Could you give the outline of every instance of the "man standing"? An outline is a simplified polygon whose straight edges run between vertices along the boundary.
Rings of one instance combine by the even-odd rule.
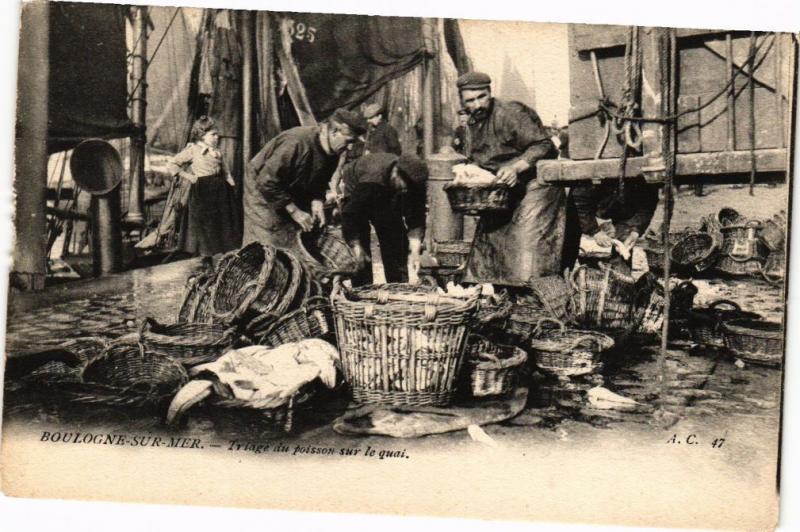
[[[363,118],[350,111],[339,109],[325,122],[318,126],[297,127],[284,131],[268,142],[246,165],[243,196],[244,218],[243,245],[256,241],[288,249],[296,245],[297,230],[308,231],[316,224],[325,225],[324,203],[325,193],[340,156],[367,128]]]
[[[368,123],[368,129],[366,137],[365,149],[365,153],[389,153],[401,155],[402,150],[397,131],[385,120],[383,108],[377,102],[366,106],[364,110],[364,116]]]
[[[374,228],[378,238],[383,266],[387,282],[408,282],[408,271],[418,272],[422,240],[425,229],[425,185],[429,173],[424,162],[412,156],[397,156],[386,152],[366,155],[342,168],[344,196],[342,206],[342,226],[343,236],[360,260],[362,268],[352,281],[354,286],[373,283],[370,260],[370,224]]]
[[[468,265],[466,281],[512,285],[523,285],[532,277],[538,277],[560,273],[566,211],[566,196],[563,188],[541,185],[535,178],[535,163],[541,159],[556,158],[557,152],[536,112],[522,103],[493,98],[491,94],[491,80],[487,74],[471,71],[458,78],[457,85],[462,105],[470,114],[468,122],[470,145],[466,155],[474,163],[496,174],[498,182],[511,187],[512,209],[510,213],[482,215],[475,237],[474,249]]]

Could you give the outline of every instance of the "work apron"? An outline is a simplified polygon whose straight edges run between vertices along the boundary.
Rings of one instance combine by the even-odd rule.
[[[513,191],[522,196],[515,208],[509,213],[483,215],[476,230],[474,245],[467,267],[465,281],[505,285],[522,286],[532,277],[540,277],[559,274],[561,270],[566,220],[567,201],[564,188],[541,184],[534,178],[525,185],[519,185],[520,189]]]

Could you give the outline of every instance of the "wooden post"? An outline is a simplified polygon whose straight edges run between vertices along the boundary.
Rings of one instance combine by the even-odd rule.
[[[146,7],[140,6],[132,6],[133,34],[133,39],[135,46],[132,52],[132,75],[131,79],[133,86],[131,113],[131,120],[138,130],[131,138],[130,165],[130,183],[128,209],[126,219],[131,222],[139,224],[144,222],[143,206],[144,200],[146,125],[146,101],[147,41],[147,18]]]
[[[423,139],[424,155],[426,158],[433,154],[436,150],[434,128],[435,121],[434,116],[434,87],[436,70],[435,67],[435,52],[436,48],[435,33],[436,23],[435,19],[425,18],[422,21],[423,40],[425,47],[425,56],[423,68],[423,83],[422,106],[423,130]]]
[[[253,105],[253,14],[248,11],[241,11],[242,54],[243,58],[242,65],[243,70],[242,75],[242,111],[243,115],[242,124],[242,154],[243,160],[242,169],[246,166],[252,154],[252,127]]]
[[[665,74],[662,67],[667,28],[643,28],[640,33],[642,52],[642,116],[663,116],[663,105],[665,101],[665,96],[663,92]],[[642,170],[645,177],[649,182],[663,182],[665,167],[664,153],[662,151],[666,125],[660,122],[644,122],[642,126],[642,145],[643,155],[648,162]]]
[[[44,288],[47,269],[46,190],[48,153],[47,148],[48,116],[49,42],[49,4],[45,2],[30,2],[22,5],[19,51],[19,71],[17,95],[17,114],[15,148],[15,237],[12,274],[15,286],[28,290],[38,290]]]

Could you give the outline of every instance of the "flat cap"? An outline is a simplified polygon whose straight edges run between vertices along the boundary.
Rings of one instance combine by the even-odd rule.
[[[331,116],[331,120],[332,120],[338,123],[347,125],[356,135],[361,135],[367,132],[367,123],[363,116],[355,112],[347,110],[343,108],[338,108]]]
[[[487,74],[475,71],[471,71],[460,76],[457,80],[456,85],[459,90],[471,90],[484,88],[491,86],[491,79]]]
[[[423,185],[427,180],[429,176],[429,172],[427,166],[424,161],[416,157],[408,155],[403,155],[398,158],[397,166],[399,173],[406,177],[409,182],[416,186]]]
[[[363,113],[365,118],[368,119],[383,113],[383,107],[377,103],[373,103],[366,106]]]

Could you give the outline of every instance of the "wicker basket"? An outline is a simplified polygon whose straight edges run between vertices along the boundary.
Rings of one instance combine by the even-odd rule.
[[[81,375],[81,382],[60,390],[74,402],[115,406],[146,407],[157,405],[173,396],[189,379],[183,366],[172,358],[166,355],[146,351],[141,343],[116,343],[111,345],[100,355],[90,360]]]
[[[452,211],[475,215],[485,213],[509,210],[510,206],[509,188],[503,185],[493,184],[474,185],[470,186],[449,182],[444,185]]]
[[[781,323],[752,319],[736,319],[723,322],[721,327],[726,347],[738,358],[756,364],[771,366],[780,366],[783,358],[783,347],[784,329]]]
[[[672,262],[679,268],[688,271],[693,270],[699,272],[707,270],[713,266],[716,262],[721,243],[717,241],[712,234],[701,232],[692,232],[684,235],[676,242],[670,251],[670,257]]]
[[[293,427],[296,398],[292,396],[287,403],[273,408],[258,408],[249,403],[235,399],[225,399],[217,397],[209,400],[208,408],[213,412],[210,416],[216,424],[230,425],[231,430],[241,431],[243,426],[253,427],[253,430],[282,433],[290,433]]]
[[[190,276],[187,280],[184,290],[182,301],[178,309],[176,320],[177,323],[190,323],[196,321],[198,313],[198,309],[204,304],[205,300],[209,295],[210,289],[216,278],[215,272],[210,272],[194,276]]]
[[[663,323],[665,302],[663,286],[659,284],[651,293],[646,305],[638,308],[636,312],[641,314],[638,332],[646,334],[657,334],[661,332]],[[671,328],[679,321],[687,318],[693,309],[694,298],[698,291],[697,287],[690,281],[683,281],[670,290],[670,324]]]
[[[191,366],[214,361],[232,346],[236,337],[236,329],[217,324],[189,323],[180,323],[172,325],[164,325],[151,318],[146,318],[141,324],[139,333],[140,341],[146,350],[166,355],[174,358],[186,366]]]
[[[724,207],[718,211],[716,219],[722,227],[743,224],[746,220],[746,218],[733,208],[728,207]]]
[[[269,312],[281,302],[284,294],[290,283],[291,267],[288,257],[284,253],[278,254],[275,248],[260,243],[254,242],[238,250],[234,256],[220,269],[211,293],[211,312],[214,322],[226,324],[242,318],[249,309],[255,305],[258,312]]]
[[[564,277],[556,275],[541,277],[533,277],[528,281],[528,285],[539,304],[549,312],[552,317],[559,319],[567,319],[573,311],[574,304],[572,287]]]
[[[592,269],[582,265],[578,267],[572,272],[570,280],[573,291],[575,304],[574,321],[580,325],[592,329],[625,329],[638,326],[636,308],[642,305],[649,295],[642,292],[633,278],[606,265],[601,264],[601,270]]]
[[[743,224],[731,225],[720,228],[723,235],[722,255],[717,264],[716,269],[724,273],[734,276],[760,276],[768,254],[766,247],[756,235],[761,227],[760,222],[751,220]]]
[[[438,241],[434,243],[434,257],[440,267],[449,268],[458,268],[464,265],[467,260],[472,247],[472,243],[460,240],[454,240],[450,241]]]
[[[743,311],[737,303],[729,300],[722,299],[711,302],[707,308],[696,309],[691,312],[689,318],[689,327],[692,340],[696,343],[708,346],[719,347],[725,347],[724,337],[721,328],[722,324],[726,321],[737,319],[760,319],[761,316],[753,312]],[[723,306],[729,306],[726,310]]]
[[[533,334],[542,318],[553,317],[544,307],[537,303],[518,303],[512,305],[510,312],[505,325],[505,330],[515,338],[518,342],[526,342]]]
[[[647,261],[649,271],[659,275],[663,273],[664,259],[664,251],[660,239],[647,238],[645,245],[642,247]],[[687,232],[676,232],[669,234],[669,242],[671,246],[678,242]]]
[[[351,387],[355,401],[361,403],[405,405],[445,405],[451,402],[455,392],[456,378],[462,365],[469,326],[477,307],[479,293],[467,298],[457,298],[439,295],[428,287],[415,287],[403,284],[371,286],[348,290],[337,283],[331,298],[334,311],[336,333],[341,356],[344,378]]]
[[[477,335],[470,335],[467,362],[470,388],[473,396],[481,397],[506,394],[512,389],[518,378],[520,370],[527,360],[527,354],[521,349],[517,347],[499,344]]]
[[[539,323],[536,330],[529,341],[529,345],[535,356],[535,364],[544,371],[562,377],[584,375],[598,371],[602,366],[599,357],[600,353],[614,347],[614,340],[605,334],[596,332],[566,328],[563,322],[550,318],[543,318]],[[556,328],[545,328],[546,323],[555,324]]]
[[[303,306],[277,319],[260,335],[254,338],[256,344],[273,347],[310,338],[323,338],[334,330],[332,312],[329,301],[323,297],[317,296],[307,300]]]
[[[767,258],[761,272],[764,279],[771,284],[776,285],[782,285],[785,277],[785,254],[783,250],[771,252]]]
[[[353,251],[343,238],[328,229],[321,231],[298,233],[298,247],[300,254],[299,258],[313,275],[323,278],[329,278],[336,274],[347,276],[355,274],[358,270],[358,263]]]
[[[764,222],[758,235],[760,239],[771,252],[779,251],[784,249],[786,234],[785,232],[788,224],[785,212],[781,211],[768,220]]]
[[[108,343],[103,338],[95,337],[82,337],[64,341],[53,348],[72,352],[81,362],[76,366],[71,366],[61,361],[53,360],[47,362],[26,374],[22,379],[25,382],[79,382],[81,378],[81,373],[90,360],[102,353],[108,347]]]

